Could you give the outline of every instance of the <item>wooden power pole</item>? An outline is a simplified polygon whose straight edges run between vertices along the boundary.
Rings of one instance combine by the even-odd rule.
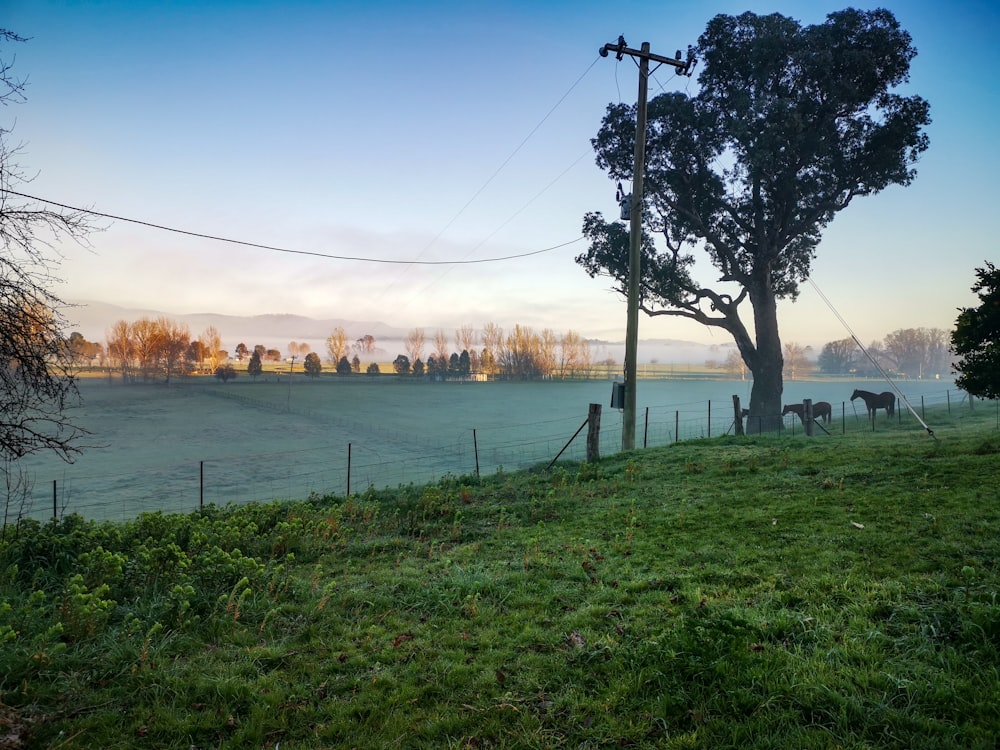
[[[624,38],[620,36],[617,43],[604,45],[598,52],[603,58],[613,51],[620,62],[626,54],[639,60],[639,75],[633,181],[629,216],[630,229],[629,265],[627,283],[627,322],[624,373],[624,392],[622,440],[622,451],[633,450],[635,446],[636,412],[637,407],[636,394],[639,299],[641,272],[641,254],[642,208],[649,67],[650,61],[677,67],[682,75],[690,75],[694,62],[692,50],[688,50],[687,60],[672,58],[651,54],[649,42],[643,42],[640,50],[627,47]]]

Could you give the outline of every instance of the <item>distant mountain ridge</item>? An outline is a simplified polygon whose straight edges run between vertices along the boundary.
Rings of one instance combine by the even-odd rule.
[[[160,310],[124,307],[97,301],[75,300],[67,303],[73,306],[64,311],[71,331],[78,331],[89,340],[102,342],[108,328],[118,320],[132,321],[143,317],[156,318],[161,316],[187,324],[191,330],[192,335],[196,336],[210,326],[215,326],[226,340],[231,336],[246,336],[282,340],[287,344],[289,340],[327,338],[335,327],[343,327],[350,338],[358,338],[368,333],[378,338],[403,338],[409,330],[393,327],[381,322],[359,321],[338,318],[318,319],[294,314],[274,313],[242,316],[205,312],[179,314]]]

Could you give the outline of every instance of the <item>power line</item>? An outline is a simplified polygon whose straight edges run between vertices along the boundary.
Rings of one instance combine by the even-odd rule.
[[[445,226],[418,254],[417,259],[386,259],[357,256],[349,256],[279,247],[176,228],[156,223],[78,207],[0,187],[0,192],[72,211],[115,221],[121,221],[187,236],[277,252],[339,260],[396,265],[452,266],[499,262],[534,256],[557,250],[583,240],[583,235],[569,241],[535,251],[491,258],[467,259],[469,254],[482,245],[485,240],[459,260],[429,261],[419,259],[452,225],[490,184],[549,118],[596,64],[599,58],[595,58],[593,62],[583,71],[558,100]],[[515,217],[511,216],[501,227]],[[499,228],[490,235],[496,234]]]
[[[896,384],[876,359],[862,343],[858,337],[831,302],[812,279],[806,279],[822,300],[839,320],[861,351],[865,355],[895,392],[900,400],[934,440],[938,440],[933,431],[916,411]]]
[[[588,154],[584,151],[574,162],[530,199],[488,235],[463,256],[463,260],[473,253],[494,236],[557,182]],[[405,308],[413,299],[418,299],[453,270],[454,266],[452,266],[442,272],[419,291],[403,302],[397,305],[397,309]]]
[[[506,167],[594,67],[600,58],[596,56],[593,61],[577,78],[511,152],[465,203],[439,231],[434,237],[430,239],[417,256],[419,260],[455,223]],[[478,244],[464,256],[463,260],[483,244],[519,213],[525,209],[522,207],[496,230]],[[388,295],[401,278],[397,276],[383,289],[382,296]],[[437,281],[433,281],[428,286],[433,285]]]
[[[465,265],[505,261],[538,255],[556,250],[581,241],[583,236],[549,247],[524,253],[490,258],[430,261],[426,260],[392,259],[337,255],[315,251],[300,250],[267,245],[186,230],[137,219],[76,207],[66,204],[10,190],[2,190],[4,193],[72,211],[112,220],[126,222],[187,236],[277,252],[339,260],[386,264],[421,265]]]
[[[593,62],[588,66],[550,109],[496,169],[490,176],[435,237],[425,246],[424,251],[430,248],[454,223],[499,174],[549,118],[596,64],[599,58],[595,58]]]
[[[594,67],[601,57],[595,57],[594,61],[584,70],[513,150],[434,237],[426,244],[417,256],[418,259],[438,241],[497,177],[559,107]],[[462,256],[463,261],[480,248],[565,174],[583,157],[579,158],[523,206]],[[417,295],[413,295],[403,303],[403,307],[437,283],[459,263],[455,264],[427,284]],[[396,276],[382,290],[380,298],[388,296],[403,277]]]

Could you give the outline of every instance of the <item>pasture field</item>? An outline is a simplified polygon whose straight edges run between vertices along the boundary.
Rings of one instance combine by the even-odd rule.
[[[952,416],[941,403],[927,410],[937,438],[906,425],[807,440],[793,435],[694,439],[583,463],[562,461],[552,469],[445,477],[432,483],[289,501],[214,507],[188,514],[144,514],[124,522],[90,522],[76,516],[6,529],[0,549],[0,746],[10,748],[158,748],[296,750],[324,748],[772,748],[993,749],[1000,735],[1000,437],[994,407]]]
[[[70,466],[46,455],[22,460],[33,482],[29,496],[8,503],[8,517],[22,515],[39,519],[74,512],[93,518],[125,520],[145,511],[187,512],[205,504],[306,498],[311,493],[347,493],[365,489],[431,481],[449,475],[482,474],[549,463],[566,447],[563,459],[584,459],[586,430],[565,447],[586,419],[590,403],[603,403],[601,453],[609,456],[621,447],[621,413],[609,407],[611,381],[443,383],[364,377],[314,379],[273,375],[255,383],[244,377],[224,384],[212,378],[188,378],[169,385],[128,385],[92,377],[81,382],[84,404],[74,418],[91,431],[86,451]],[[722,435],[733,429],[732,394],[749,403],[749,381],[640,380],[637,445],[662,446],[680,440]],[[879,389],[884,385],[860,381],[791,381],[784,390],[789,401],[828,400],[834,405],[833,437],[847,430],[868,430],[863,404],[847,401],[855,386]],[[955,411],[969,408],[963,394],[948,381],[915,381],[900,384],[916,406],[951,403]],[[877,429],[920,429],[914,419],[904,420],[902,409],[896,420],[879,419]],[[801,433],[801,426],[789,416],[788,431]]]

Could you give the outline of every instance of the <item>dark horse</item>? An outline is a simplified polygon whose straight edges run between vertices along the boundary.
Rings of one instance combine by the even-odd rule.
[[[832,408],[830,403],[823,401],[819,401],[812,404],[813,419],[821,419],[824,423],[829,423],[832,415]],[[797,414],[799,418],[804,424],[804,405],[800,403],[796,404],[792,404],[784,405],[783,409],[782,416],[792,413]]]
[[[894,415],[895,399],[895,395],[890,392],[884,392],[877,394],[862,390],[855,390],[851,397],[852,402],[859,397],[863,399],[866,405],[869,418],[875,420],[876,409],[885,408],[888,417]]]

